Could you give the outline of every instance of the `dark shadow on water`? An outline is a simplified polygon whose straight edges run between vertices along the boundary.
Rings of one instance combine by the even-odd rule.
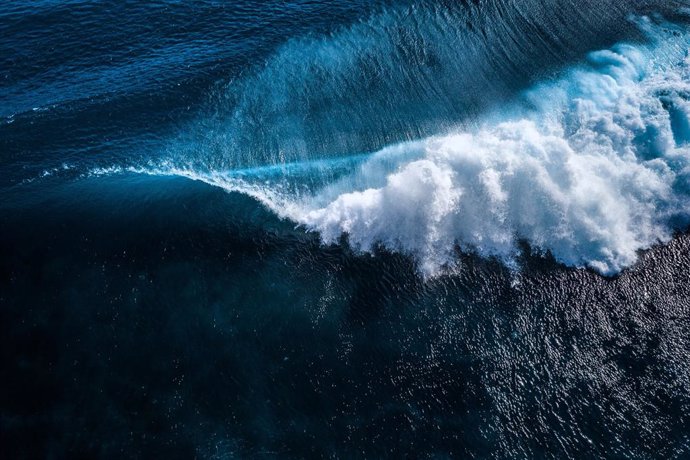
[[[423,281],[409,258],[377,249],[374,255],[356,255],[344,245],[323,247],[316,237],[277,219],[250,199],[179,179],[97,179],[37,193],[52,199],[18,209],[3,209],[0,221],[0,417],[0,454],[5,458],[231,457],[274,456],[296,458],[334,456],[391,457],[429,455],[527,457],[586,455],[596,456],[687,455],[688,395],[690,316],[690,238],[686,234],[641,255],[639,264],[614,279],[606,279],[587,270],[566,269],[547,257],[525,255],[521,271],[510,270],[497,261],[462,255],[457,273]]]

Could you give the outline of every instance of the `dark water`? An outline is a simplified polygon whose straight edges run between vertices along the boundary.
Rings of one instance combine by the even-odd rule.
[[[687,231],[688,88],[686,4],[672,1],[395,1],[183,2],[6,0],[0,10],[0,458],[690,458],[690,237]],[[614,100],[642,100],[639,113],[595,104],[596,124],[579,125],[566,116],[564,140],[574,149],[584,141],[568,131],[600,133],[593,145],[613,145],[615,170],[632,170],[630,181],[611,175],[609,189],[596,182],[608,164],[588,159],[583,168],[589,201],[574,193],[548,195],[519,158],[560,171],[558,161],[516,148],[510,175],[491,156],[489,136],[505,149],[505,128],[481,130],[487,113],[511,117],[526,92],[537,91],[537,114],[551,102],[539,88],[550,82],[590,81],[572,100],[597,101],[600,80],[620,84]],[[477,155],[495,163],[475,175],[502,174],[508,206],[527,220],[505,215],[516,241],[505,258],[491,227],[464,223],[491,221],[481,200],[462,205],[461,224],[443,225],[416,210],[435,207],[444,187],[424,189],[436,176],[403,182],[419,147],[402,144],[402,161],[366,169],[368,154],[397,143],[476,129]],[[617,80],[619,67],[589,53],[613,48],[618,58],[635,54],[615,46],[626,42],[643,63],[660,61],[663,89],[641,77]],[[418,236],[444,234],[453,241],[454,269],[424,271],[437,247],[423,253]],[[390,205],[385,196],[338,215],[365,189],[400,184]],[[630,146],[609,133],[642,113]],[[550,212],[566,220],[572,239],[555,237]],[[454,181],[474,165],[451,158]],[[347,233],[326,245],[320,236],[331,228]],[[567,73],[589,59],[594,71]],[[627,249],[640,255],[634,263],[624,257]],[[510,176],[526,176],[527,184],[511,182]],[[666,124],[655,124],[660,112],[669,116]],[[460,196],[476,198],[468,184]],[[536,201],[512,199],[542,193]],[[631,149],[632,161],[615,144]]]

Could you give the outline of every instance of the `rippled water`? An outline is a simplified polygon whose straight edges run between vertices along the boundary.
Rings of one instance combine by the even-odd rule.
[[[0,458],[400,458],[684,458],[690,456],[690,238],[687,234],[690,121],[689,5],[679,1],[440,1],[144,2],[10,0],[0,5],[0,408]]]

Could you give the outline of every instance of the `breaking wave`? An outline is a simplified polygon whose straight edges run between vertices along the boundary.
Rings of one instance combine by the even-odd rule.
[[[687,54],[690,38],[683,28],[642,19],[639,25],[649,37],[649,44],[623,44],[589,54],[586,62],[563,73],[559,79],[539,84],[522,93],[517,101],[482,117],[473,128],[390,146],[371,155],[236,170],[203,172],[177,167],[165,167],[146,172],[182,175],[253,196],[279,215],[320,234],[325,244],[337,242],[344,234],[352,248],[368,252],[378,245],[415,256],[422,274],[432,277],[456,265],[458,248],[512,263],[519,252],[519,241],[526,241],[533,250],[547,252],[566,265],[590,268],[610,276],[635,262],[638,251],[668,239],[687,222],[689,214],[688,189],[690,126],[690,60]]]

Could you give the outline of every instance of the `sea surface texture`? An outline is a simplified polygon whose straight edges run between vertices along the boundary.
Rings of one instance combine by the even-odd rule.
[[[683,0],[189,0],[3,0],[0,4],[0,459],[468,458],[519,459],[604,458],[690,458],[690,2]]]

